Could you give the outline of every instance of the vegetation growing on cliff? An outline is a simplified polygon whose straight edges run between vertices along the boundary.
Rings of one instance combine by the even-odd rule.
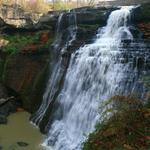
[[[38,41],[38,37],[36,36],[31,36],[25,35],[27,36],[19,35],[4,35],[6,36],[2,37],[8,41],[8,44],[4,47],[4,51],[10,53],[15,53],[19,52],[21,47],[26,46],[24,45],[29,44],[34,43]]]
[[[32,34],[16,34],[10,35],[12,34],[8,35],[9,34],[1,36],[0,39],[3,39],[7,41],[7,44],[3,46],[3,51],[9,53],[16,53],[23,52],[21,53],[40,51],[44,49],[47,49],[49,45],[53,42],[53,38],[49,38],[49,34],[48,32],[40,33],[41,32],[30,35]]]
[[[105,105],[105,107],[109,105],[109,106],[113,106],[108,108],[103,114],[100,114],[104,117],[107,113],[113,113],[113,114],[107,121],[105,117],[104,122],[98,123],[94,132],[90,134],[89,139],[84,143],[84,147],[83,150],[149,150],[150,148],[150,107],[149,103],[145,104],[144,104],[139,100],[131,96],[113,96]]]

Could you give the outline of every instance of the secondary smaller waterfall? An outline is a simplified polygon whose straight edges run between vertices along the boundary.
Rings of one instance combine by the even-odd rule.
[[[53,46],[52,50],[53,49],[54,56],[52,64],[50,65],[52,72],[50,75],[49,80],[47,85],[46,90],[43,97],[43,101],[40,107],[36,113],[34,115],[32,119],[33,123],[39,126],[39,125],[45,114],[49,106],[54,100],[55,95],[59,89],[59,85],[63,76],[64,72],[64,67],[63,67],[61,54],[65,53],[66,50],[68,46],[70,46],[75,39],[76,39],[77,25],[76,18],[76,14],[75,10],[73,10],[67,12],[68,16],[68,25],[69,27],[65,43],[62,44],[61,42],[63,41],[62,36],[62,29],[60,28],[64,28],[62,26],[63,18],[65,14],[65,13],[60,14],[59,18],[58,19],[56,35],[56,39],[52,45]]]
[[[117,93],[123,94],[127,94],[132,88],[132,79],[133,81],[135,76],[131,76],[131,82],[128,81],[127,74],[130,69],[130,64],[125,64],[121,63],[121,51],[120,47],[122,43],[122,40],[132,40],[133,37],[128,27],[128,21],[130,20],[130,16],[132,7],[122,7],[121,9],[113,11],[110,15],[106,26],[98,31],[97,38],[93,44],[86,45],[77,50],[73,55],[72,53],[71,61],[68,69],[63,88],[56,101],[58,105],[57,109],[54,113],[56,117],[52,123],[47,138],[43,144],[45,146],[49,149],[60,150],[80,150],[82,146],[82,143],[86,138],[90,132],[94,130],[94,127],[99,117],[99,111],[98,107],[101,102],[107,99],[113,95]],[[58,119],[56,115],[61,114],[62,117]],[[125,81],[127,83],[126,85],[121,81]]]

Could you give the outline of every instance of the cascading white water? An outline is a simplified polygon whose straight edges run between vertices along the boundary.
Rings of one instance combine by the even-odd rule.
[[[128,21],[130,17],[130,11],[131,7],[123,7],[119,10],[116,10],[111,13],[108,20],[106,27],[98,31],[97,38],[93,44],[86,45],[77,50],[73,55],[72,53],[71,61],[65,79],[64,86],[57,100],[59,108],[55,112],[56,115],[60,113],[62,114],[62,118],[56,119],[53,122],[50,128],[47,138],[43,144],[45,146],[49,149],[60,150],[80,150],[82,146],[82,143],[86,138],[90,132],[94,130],[94,127],[99,117],[99,109],[98,109],[100,102],[106,100],[114,94],[117,93],[125,93],[127,87],[122,84],[122,82],[126,77],[125,75],[128,69],[128,64],[119,63],[120,59],[119,57],[120,51],[121,40],[127,39],[132,41],[133,37],[128,28]]]

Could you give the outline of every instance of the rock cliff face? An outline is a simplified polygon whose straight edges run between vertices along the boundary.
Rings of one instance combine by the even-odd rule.
[[[46,54],[46,52],[42,54],[18,54],[12,55],[7,57],[6,60],[3,72],[3,79],[2,79],[4,84],[11,89],[12,89],[17,93],[19,94],[21,99],[22,99],[24,109],[25,109],[31,112],[34,112],[37,106],[33,105],[35,104],[39,105],[39,100],[42,99],[42,95],[44,88],[46,76],[46,73],[48,69],[49,56],[48,51]]]
[[[1,98],[6,100],[13,95],[18,102],[19,100],[19,106],[13,105],[17,111],[17,107],[22,107],[30,112],[35,112],[39,106],[41,102],[43,96],[43,92],[45,88],[50,58],[49,46],[52,42],[54,38],[54,32],[52,29],[46,30],[46,28],[40,29],[35,30],[34,26],[36,22],[39,18],[39,15],[35,16],[37,14],[29,14],[28,12],[24,12],[19,6],[2,6],[0,10],[0,33],[1,31],[0,40],[0,82],[2,83],[8,94],[6,94],[7,96]],[[4,104],[0,104],[0,114],[3,113],[8,115],[11,109],[9,109],[10,103],[6,101]],[[1,119],[6,122],[4,115]],[[14,8],[17,7],[17,9]]]
[[[41,15],[42,14],[32,14],[23,10],[19,5],[2,5],[0,9],[0,18],[2,18],[6,24],[8,24],[14,26],[18,28],[22,27],[26,28],[30,28],[32,25],[38,21]]]

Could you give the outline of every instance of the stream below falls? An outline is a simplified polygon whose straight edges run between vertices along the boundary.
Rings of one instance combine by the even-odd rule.
[[[43,136],[38,129],[33,126],[29,121],[30,114],[26,112],[18,112],[13,114],[8,117],[8,121],[7,125],[0,125],[0,150],[42,150],[42,147],[38,144],[42,143],[43,139]]]

